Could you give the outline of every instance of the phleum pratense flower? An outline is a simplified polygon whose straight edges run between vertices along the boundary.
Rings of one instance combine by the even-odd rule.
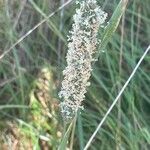
[[[60,104],[61,111],[62,115],[65,120],[69,120],[73,118],[78,110],[78,109],[82,107],[81,102],[85,99],[86,87],[90,85],[89,79],[91,75],[92,68],[91,65],[94,60],[95,62],[94,56],[96,53],[96,49],[98,45],[101,41],[97,39],[97,35],[99,27],[102,27],[104,22],[105,22],[107,15],[108,14],[103,11],[102,11],[100,7],[97,5],[96,0],[80,0],[75,3],[80,5],[79,9],[76,9],[76,13],[73,17],[74,22],[72,28],[72,32],[71,30],[70,35],[68,38],[68,52],[66,57],[67,61],[67,66],[63,72],[64,78],[62,82],[61,92],[60,90],[59,95],[59,97],[63,100]]]

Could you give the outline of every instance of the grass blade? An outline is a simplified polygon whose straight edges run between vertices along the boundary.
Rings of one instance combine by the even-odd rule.
[[[125,11],[126,6],[128,2],[128,0],[121,0],[113,14],[105,30],[104,31],[103,36],[102,34],[102,39],[101,44],[99,48],[100,51],[103,50],[109,41],[113,34],[116,30],[120,21],[120,20],[122,16]]]
[[[150,49],[150,44],[146,50],[137,64],[132,72],[130,76],[124,85],[114,101],[110,107],[101,121],[94,132],[89,140],[86,145],[84,149],[85,150],[87,150],[91,143],[94,138],[104,122],[109,114],[110,114],[111,111],[118,101],[120,97],[126,88],[136,72],[140,65],[143,60],[149,51]]]

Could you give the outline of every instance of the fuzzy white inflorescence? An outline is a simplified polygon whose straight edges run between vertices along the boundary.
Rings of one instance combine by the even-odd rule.
[[[62,85],[61,90],[59,93],[59,97],[63,100],[60,104],[61,111],[62,115],[65,120],[69,120],[73,118],[79,108],[82,108],[81,104],[84,99],[85,99],[86,87],[90,85],[90,82],[88,82],[89,78],[90,78],[92,69],[91,64],[91,63],[96,60],[94,59],[94,55],[96,52],[97,45],[102,41],[98,40],[97,39],[97,35],[99,27],[105,22],[107,15],[108,14],[103,11],[102,11],[100,7],[97,5],[96,0],[83,0],[75,2],[80,5],[79,9],[76,9],[76,13],[73,17],[74,21],[72,28],[73,28],[71,32],[69,33],[71,34],[68,38],[68,52],[66,57],[67,61],[67,66],[63,72],[64,78],[63,82],[62,80]]]

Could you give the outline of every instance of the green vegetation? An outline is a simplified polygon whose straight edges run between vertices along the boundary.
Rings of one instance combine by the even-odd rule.
[[[107,111],[146,49],[150,43],[150,12],[149,10],[150,4],[149,0],[132,0],[128,2],[127,8],[117,28],[116,32],[112,35],[114,29],[110,24],[109,29],[103,35],[103,44],[100,50],[98,61],[93,66],[93,71],[91,79],[91,85],[88,89],[84,103],[84,110],[78,113],[78,115],[71,124],[67,125],[62,121],[58,106],[59,102],[58,93],[62,79],[62,71],[66,64],[65,58],[67,50],[67,36],[71,27],[72,21],[72,17],[75,11],[75,4],[71,3],[66,6],[48,19],[46,18],[59,7],[63,1],[43,0],[26,0],[22,1],[12,0],[0,0],[0,149],[30,149],[57,149],[58,145],[60,149],[66,149],[61,146],[73,147],[74,150],[83,149],[92,134]],[[142,63],[118,102],[104,123],[101,129],[95,137],[89,149],[96,150],[149,150],[150,146],[150,91],[150,78],[149,74],[150,66],[150,55],[148,54]],[[108,22],[114,13],[119,3],[119,0],[97,0],[99,5],[108,13]],[[37,24],[45,19],[48,20],[42,23],[25,38],[18,42],[17,46],[13,46],[18,40]],[[112,24],[118,23],[113,19]],[[111,40],[108,42],[108,35]],[[98,38],[102,38],[101,33]],[[117,13],[119,18],[121,14]],[[9,49],[12,45],[13,49]]]

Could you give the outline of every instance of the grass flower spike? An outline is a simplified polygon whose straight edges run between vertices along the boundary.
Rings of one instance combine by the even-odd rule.
[[[105,22],[107,15],[108,14],[103,11],[102,11],[100,7],[97,5],[96,0],[84,0],[75,2],[81,6],[77,10],[76,8],[76,13],[73,17],[74,21],[70,35],[68,38],[68,51],[66,59],[67,59],[67,66],[63,72],[64,78],[63,82],[62,80],[62,85],[61,90],[59,93],[59,97],[63,100],[60,104],[61,111],[62,115],[65,120],[69,120],[73,118],[79,108],[82,108],[82,101],[85,99],[86,87],[90,85],[89,79],[91,75],[92,68],[91,65],[94,60],[95,62],[94,55],[95,53],[96,55],[96,51],[97,45],[101,42],[98,38],[97,40],[97,34],[100,26],[101,27],[102,27],[104,22]]]

